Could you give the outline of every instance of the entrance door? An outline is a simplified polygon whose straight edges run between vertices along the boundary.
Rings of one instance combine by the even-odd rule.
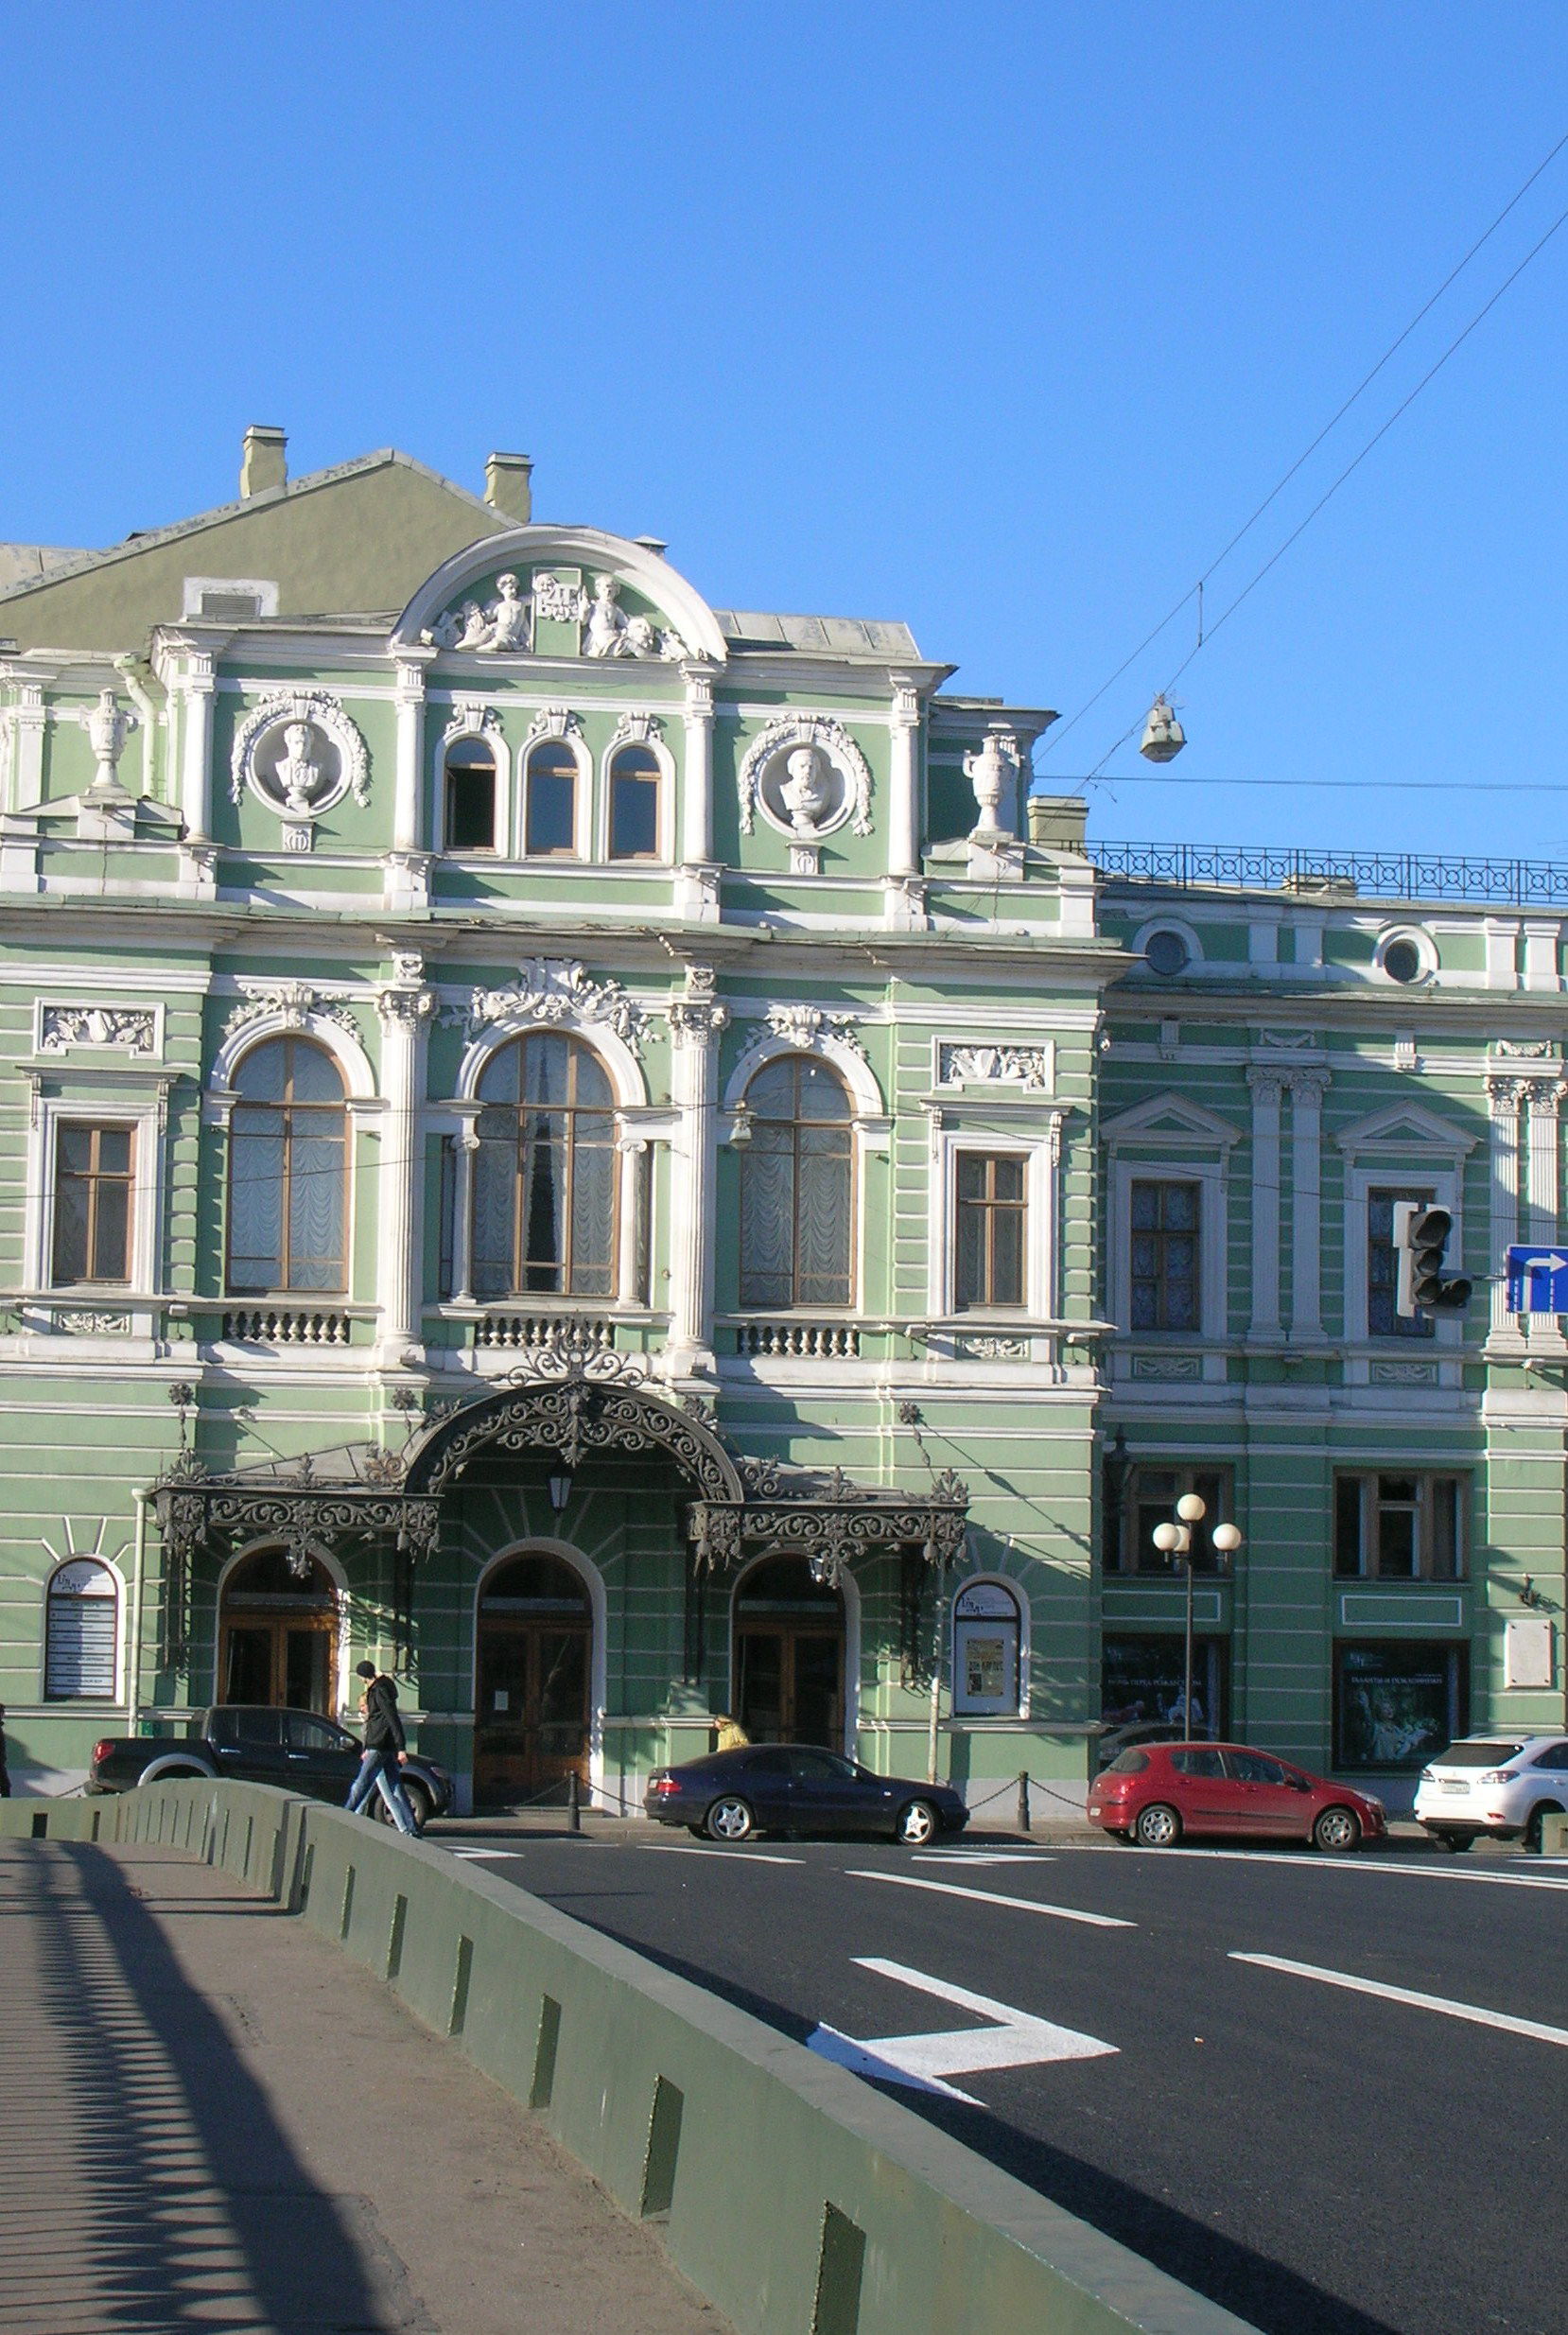
[[[286,1707],[332,1716],[337,1670],[337,1596],[329,1575],[315,1561],[304,1581],[291,1573],[281,1549],[257,1552],[235,1568],[225,1584],[220,1610],[217,1698],[219,1703]]]
[[[575,1770],[584,1787],[588,1779],[592,1626],[591,1605],[580,1575],[558,1558],[536,1553],[511,1560],[489,1577],[479,1600],[478,1633],[478,1705],[476,1715],[475,1803],[491,1806],[566,1799],[567,1778]]]
[[[735,1602],[736,1714],[754,1742],[801,1743],[842,1750],[845,1727],[843,1605],[837,1592],[814,1581],[806,1559],[780,1557],[758,1565],[742,1579]]]

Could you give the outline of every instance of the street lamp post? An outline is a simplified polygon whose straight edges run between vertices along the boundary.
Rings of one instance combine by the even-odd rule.
[[[1185,1569],[1185,1593],[1183,1741],[1192,1741],[1192,1710],[1193,1677],[1193,1588],[1194,1561],[1192,1544],[1192,1528],[1202,1522],[1207,1514],[1207,1503],[1196,1493],[1184,1494],[1176,1503],[1176,1522],[1157,1525],[1152,1536],[1156,1547]],[[1211,1543],[1219,1558],[1228,1559],[1241,1549],[1244,1536],[1234,1524],[1223,1523],[1214,1526]]]

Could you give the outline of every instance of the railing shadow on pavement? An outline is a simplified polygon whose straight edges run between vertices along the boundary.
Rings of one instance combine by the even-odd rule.
[[[365,2258],[365,2238],[301,2160],[216,2013],[185,1978],[170,1947],[125,1873],[92,1848],[61,1841],[27,1856],[26,1892],[12,1886],[0,1903],[0,1923],[18,1925],[8,1960],[22,1947],[21,1925],[43,1919],[28,2030],[5,2038],[7,2152],[13,2169],[0,2192],[0,2326],[109,2327],[383,2326],[386,2296]],[[24,2168],[41,2160],[61,2168],[42,2221]],[[24,2315],[11,2317],[6,2287]]]

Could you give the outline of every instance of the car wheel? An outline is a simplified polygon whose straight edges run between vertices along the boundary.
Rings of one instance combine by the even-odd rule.
[[[1141,1811],[1133,1829],[1138,1844],[1146,1848],[1164,1848],[1176,1845],[1181,1838],[1181,1821],[1176,1809],[1164,1804],[1153,1804]]]
[[[1314,1845],[1321,1852],[1334,1854],[1350,1853],[1359,1846],[1362,1837],[1362,1825],[1353,1811],[1340,1804],[1324,1809],[1315,1822],[1312,1835]]]
[[[1546,1815],[1560,1813],[1557,1804],[1542,1803],[1537,1804],[1531,1811],[1523,1835],[1523,1846],[1527,1853],[1541,1854],[1543,1846],[1543,1820]]]
[[[1467,1852],[1472,1847],[1474,1836],[1469,1832],[1440,1831],[1436,1836],[1441,1846],[1451,1854],[1459,1854]]]
[[[414,1821],[417,1832],[423,1832],[433,1812],[433,1799],[426,1786],[417,1780],[405,1777],[403,1786]]]
[[[753,1811],[744,1800],[733,1795],[727,1795],[716,1801],[707,1811],[704,1827],[709,1839],[725,1842],[739,1842],[748,1838],[756,1828]]]
[[[915,1800],[906,1805],[897,1820],[895,1837],[900,1844],[913,1848],[924,1847],[934,1836],[939,1825],[936,1812],[930,1804],[922,1800]]]

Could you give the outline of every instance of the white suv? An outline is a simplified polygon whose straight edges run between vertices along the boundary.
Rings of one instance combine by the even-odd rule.
[[[1481,1835],[1501,1839],[1522,1838],[1526,1849],[1541,1850],[1542,1818],[1549,1813],[1568,1812],[1568,1737],[1552,1734],[1523,1736],[1513,1734],[1458,1739],[1421,1771],[1414,1805],[1416,1821],[1453,1852],[1466,1850]]]

